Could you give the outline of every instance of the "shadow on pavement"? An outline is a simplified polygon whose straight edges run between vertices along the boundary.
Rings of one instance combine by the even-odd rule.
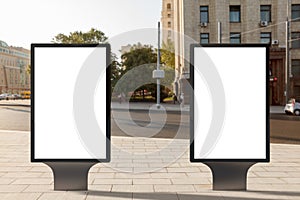
[[[30,110],[26,110],[11,108],[6,107],[2,109],[4,109],[14,111],[21,112],[30,113],[31,111]]]
[[[121,192],[111,192],[105,191],[89,190],[88,193],[89,196],[108,197],[114,199],[114,198],[135,199],[146,199],[159,200],[164,199],[168,200],[175,199],[180,200],[178,199],[191,200],[195,199],[202,200],[246,200],[255,199],[260,200],[271,199],[268,197],[259,197],[259,194],[258,195],[257,197],[252,196],[246,197],[240,197],[244,194],[240,192],[238,197],[233,197],[231,192],[229,197],[226,197],[226,193],[222,195],[221,192],[204,192],[202,195],[201,192],[193,194],[188,194],[166,193],[158,193],[160,192],[154,193],[143,193]],[[289,192],[269,191],[246,191],[245,194],[253,193],[261,193],[265,195],[271,194],[274,199],[274,195],[277,196],[299,196],[300,194],[300,193],[296,192]]]
[[[289,196],[296,197],[300,197],[300,192],[290,191],[267,191],[251,190],[247,190],[247,192],[256,193],[266,194],[273,195],[278,195]]]

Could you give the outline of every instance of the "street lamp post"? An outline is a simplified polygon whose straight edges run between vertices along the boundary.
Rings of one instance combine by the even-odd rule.
[[[164,71],[162,70],[160,70],[160,22],[158,22],[158,42],[157,59],[157,68],[158,69],[154,70],[152,75],[154,79],[157,79],[157,103],[156,105],[159,110],[160,106],[160,79],[164,78]]]
[[[289,40],[290,36],[289,32],[290,27],[289,16],[289,0],[287,2],[287,10],[286,27],[286,55],[285,72],[285,99],[287,104],[290,93],[289,95],[290,76],[290,72],[289,68],[290,62],[289,63],[290,58],[290,54],[289,47],[290,49]]]

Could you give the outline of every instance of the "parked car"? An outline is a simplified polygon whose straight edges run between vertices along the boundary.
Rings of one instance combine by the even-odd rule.
[[[12,94],[7,97],[11,100],[22,99],[21,95],[17,94]]]
[[[292,114],[298,116],[300,116],[300,102],[293,98],[289,100],[284,109],[285,113],[288,114]]]
[[[0,94],[0,100],[8,100],[8,94],[4,93],[5,94]]]
[[[22,99],[30,99],[31,97],[31,91],[22,91],[21,94]]]

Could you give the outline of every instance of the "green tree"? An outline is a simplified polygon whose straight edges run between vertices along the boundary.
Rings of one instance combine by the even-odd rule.
[[[130,70],[136,67],[146,64],[151,64],[156,62],[157,60],[157,55],[153,49],[152,46],[148,45],[142,45],[139,43],[134,45],[133,46],[128,53],[127,52],[121,55],[122,62],[122,66],[123,70],[121,76],[126,73]],[[153,91],[154,87],[150,84],[146,85],[144,85],[137,89],[143,91],[143,100],[145,96],[144,94],[144,90]],[[152,72],[150,68],[148,70],[148,67],[146,72],[145,69],[143,73],[144,73],[150,76],[152,75]],[[139,77],[142,74],[136,74],[135,78]]]
[[[111,56],[111,62],[110,66],[111,72],[111,81],[112,93],[114,90],[114,88],[117,82],[120,78],[122,74],[122,70],[121,65],[117,60],[117,59],[116,55],[112,53]]]
[[[144,100],[144,90],[150,91],[155,98],[156,96],[156,80],[152,78],[152,72],[156,69],[157,55],[157,51],[151,46],[147,45],[135,44],[130,50],[130,51],[125,53],[121,55],[122,61],[121,65],[123,69],[121,73],[120,78],[124,75],[126,75],[126,80],[122,79],[121,90],[128,92],[126,88],[131,88],[130,85],[136,85],[132,82],[138,83],[142,82],[140,83],[148,82],[149,84],[144,85],[136,89],[136,91],[142,91],[143,98]],[[161,91],[163,92],[166,88],[162,85],[168,86],[171,85],[174,80],[174,71],[169,68],[163,67],[161,68],[165,70],[166,77],[162,81]],[[140,70],[133,70],[130,74],[125,74],[131,70],[136,67],[139,67]]]
[[[123,68],[123,74],[135,67],[140,66],[144,64],[156,63],[157,59],[157,55],[153,49],[152,46],[146,45],[142,46],[142,47],[138,44],[139,45],[134,45],[130,50],[130,51],[125,53],[121,55],[122,62],[121,64]]]
[[[56,43],[73,44],[80,44],[87,43],[85,44],[98,43],[102,43],[106,41],[108,39],[102,31],[92,28],[87,32],[84,32],[80,31],[70,32],[69,36],[61,33],[55,36],[52,40],[52,42]]]
[[[171,67],[171,68],[175,69],[175,51],[174,44],[169,38],[166,43],[164,42],[163,41],[161,52],[161,62],[165,64],[167,67]]]

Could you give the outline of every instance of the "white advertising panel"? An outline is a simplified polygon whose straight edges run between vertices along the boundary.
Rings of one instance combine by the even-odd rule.
[[[230,160],[261,161],[269,161],[269,124],[268,89],[269,85],[268,78],[268,50],[267,46],[261,45],[211,45],[203,46],[195,45],[191,47],[191,82],[193,86],[193,94],[192,102],[193,110],[191,117],[193,123],[191,126],[191,162],[206,161],[226,161]]]
[[[64,161],[93,160],[108,161],[110,154],[110,99],[108,94],[110,93],[110,80],[108,77],[109,45],[72,45],[50,44],[32,44],[32,72],[31,76],[32,80],[32,97],[31,156],[31,161]],[[88,85],[90,82],[88,76],[84,82],[80,75],[90,73],[90,79],[97,78],[97,85]],[[89,123],[93,123],[94,117],[98,128],[96,132]],[[92,105],[80,105],[81,100],[95,103]],[[94,111],[92,116],[87,111],[89,107],[93,107]],[[94,95],[88,96],[90,90]]]

